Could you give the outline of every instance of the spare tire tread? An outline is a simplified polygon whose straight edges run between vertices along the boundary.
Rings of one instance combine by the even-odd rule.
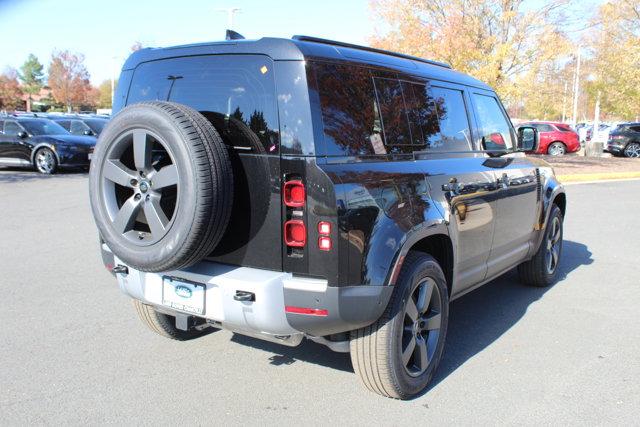
[[[94,216],[104,238],[115,254],[131,267],[143,271],[154,272],[167,271],[190,267],[211,253],[218,244],[227,228],[232,210],[233,186],[233,172],[229,155],[221,137],[211,123],[197,111],[185,105],[162,101],[147,101],[126,107],[112,119],[110,125],[117,126],[126,126],[127,121],[117,120],[125,112],[144,114],[143,109],[154,110],[166,119],[177,133],[188,153],[186,165],[191,165],[191,197],[195,202],[188,218],[184,217],[181,224],[182,231],[186,237],[182,238],[168,256],[154,255],[153,257],[143,256],[142,248],[120,251],[119,238],[110,237],[98,213],[104,207],[93,206]],[[115,132],[107,128],[111,132],[103,132],[105,148],[98,147],[94,163],[102,162],[107,148]],[[95,164],[91,175],[92,189],[96,189],[101,178],[97,172],[100,168]],[[102,203],[100,197],[91,196],[92,204]],[[164,244],[162,240],[155,244],[159,247]],[[182,203],[179,192],[178,203]]]

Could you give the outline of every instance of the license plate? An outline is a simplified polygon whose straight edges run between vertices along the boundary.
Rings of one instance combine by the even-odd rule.
[[[162,302],[165,306],[182,311],[195,314],[204,314],[205,289],[205,285],[171,277],[163,277],[163,295]]]

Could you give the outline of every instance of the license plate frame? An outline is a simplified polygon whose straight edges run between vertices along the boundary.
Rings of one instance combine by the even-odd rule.
[[[205,313],[206,289],[206,285],[204,284],[173,276],[163,276],[162,281],[162,305],[169,308],[194,315],[202,315]]]

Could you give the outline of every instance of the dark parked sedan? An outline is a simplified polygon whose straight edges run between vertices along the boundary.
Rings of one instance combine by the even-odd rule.
[[[56,122],[44,118],[18,117],[0,117],[0,166],[14,166],[33,167],[40,172],[46,174],[53,174],[61,167],[88,167],[96,142],[96,138],[92,136],[80,136],[72,135]]]
[[[624,123],[619,125],[610,132],[606,149],[611,153],[615,155],[623,155],[627,157],[640,158],[640,123]]]
[[[57,116],[51,116],[50,119],[58,123],[72,134],[74,135],[91,136],[99,136],[105,126],[108,122],[108,120],[103,118],[89,117],[79,117]]]

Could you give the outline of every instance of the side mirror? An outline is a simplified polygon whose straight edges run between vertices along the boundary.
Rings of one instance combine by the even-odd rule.
[[[23,139],[27,138],[28,137],[28,133],[24,131],[19,131],[17,134],[18,138]]]
[[[88,136],[92,136],[94,135],[93,131],[89,130],[85,130],[84,132],[83,130],[83,135]]]
[[[533,127],[527,126],[523,126],[518,128],[517,135],[518,133],[518,151],[531,152],[536,151],[538,146],[539,140],[539,136],[538,131]]]

